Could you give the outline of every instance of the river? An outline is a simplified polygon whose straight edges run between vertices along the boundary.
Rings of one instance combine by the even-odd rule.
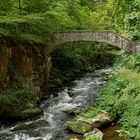
[[[100,89],[105,82],[104,77],[105,73],[111,72],[110,71],[110,69],[99,69],[101,70],[96,70],[95,72],[88,74],[86,74],[80,78],[77,79],[71,82],[66,86],[59,92],[54,95],[51,95],[47,100],[42,102],[40,106],[44,111],[44,113],[35,119],[24,122],[20,122],[17,124],[13,126],[9,127],[2,127],[0,130],[0,140],[67,140],[71,139],[69,138],[67,133],[64,128],[64,121],[70,117],[70,116],[65,113],[65,112],[74,108],[82,109],[87,105],[95,104],[96,97],[97,93],[97,90]],[[14,131],[10,131],[14,128],[19,124],[32,125],[34,126],[30,128],[24,128],[24,130]],[[37,124],[35,125],[32,124]]]

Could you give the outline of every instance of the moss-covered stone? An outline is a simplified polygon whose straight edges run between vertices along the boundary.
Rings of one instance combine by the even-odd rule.
[[[66,121],[65,124],[65,128],[72,131],[76,133],[83,134],[91,130],[92,130],[92,125],[89,124],[83,121],[79,120],[69,120],[71,121]]]
[[[48,123],[46,120],[39,120],[28,124],[22,123],[24,124],[20,124],[13,128],[11,131],[25,130],[26,130],[39,127],[41,126],[45,126],[49,124]]]
[[[75,108],[68,110],[64,111],[66,114],[71,115],[77,115],[81,113],[81,110],[77,108]]]
[[[84,121],[90,124],[92,124],[93,127],[100,128],[108,124],[109,124],[114,121],[114,119],[108,112],[104,111],[100,114],[99,114],[95,117],[85,120]]]
[[[37,108],[32,108],[26,109],[20,112],[20,118],[24,119],[29,118],[31,118],[42,113],[44,111],[42,110],[41,109],[36,107]]]
[[[18,120],[31,119],[36,116],[41,115],[39,114],[43,113],[43,110],[37,107],[32,107],[34,108],[28,108],[23,110],[15,109],[11,110],[11,109],[6,112],[1,112],[3,113],[2,115],[0,111],[0,116],[2,120],[7,120],[7,119],[11,121],[13,121],[14,119],[14,121]]]
[[[103,138],[103,133],[99,130],[96,128],[95,127],[92,131],[85,134],[84,135],[84,140],[102,140]]]

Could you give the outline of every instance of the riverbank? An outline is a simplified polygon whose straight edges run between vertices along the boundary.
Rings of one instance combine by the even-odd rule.
[[[104,110],[108,112],[111,116],[117,120],[120,126],[120,129],[119,133],[123,135],[124,135],[126,140],[139,140],[140,138],[139,132],[140,130],[140,123],[139,119],[140,115],[139,111],[140,101],[140,73],[140,62],[139,64],[140,57],[139,55],[135,56],[129,56],[125,54],[123,54],[112,71],[108,78],[109,78],[107,83],[101,89],[98,94],[96,105],[97,106],[91,106],[87,107],[85,111],[76,117],[79,117],[85,120],[88,119],[92,118],[99,114]]]

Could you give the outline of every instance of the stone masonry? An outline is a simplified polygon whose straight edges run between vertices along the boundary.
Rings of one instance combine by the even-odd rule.
[[[114,31],[110,30],[88,31],[84,30],[82,31],[78,31],[62,32],[58,33],[60,34],[59,37],[55,38],[54,41],[54,46],[60,45],[65,43],[74,42],[86,41],[91,42],[99,42],[106,43],[119,48],[133,55],[137,54],[139,51],[140,50],[140,46],[138,45],[134,42],[126,38],[121,35],[120,35]]]

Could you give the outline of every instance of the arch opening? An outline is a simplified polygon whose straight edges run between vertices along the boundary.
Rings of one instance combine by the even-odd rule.
[[[118,54],[116,53],[121,50],[105,43],[91,42],[74,42],[76,43],[70,42],[72,43],[64,43],[64,44],[57,47],[56,48],[51,54],[52,58],[52,68],[50,76],[50,81],[55,83],[51,84],[54,85],[61,85],[59,84],[64,82],[63,81],[71,80],[75,77],[76,77],[82,73],[87,72],[91,72],[95,70],[100,68],[112,66]]]

